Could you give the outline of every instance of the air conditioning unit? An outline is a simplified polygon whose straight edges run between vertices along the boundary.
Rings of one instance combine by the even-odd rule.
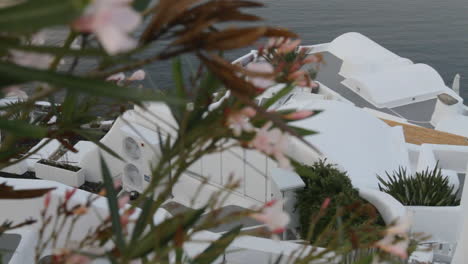
[[[144,190],[151,181],[152,169],[156,164],[161,155],[160,148],[159,139],[164,137],[157,132],[136,124],[133,124],[121,127],[122,142],[121,140],[122,148],[121,155],[126,161],[122,169],[122,179],[124,191],[136,191],[140,193]]]

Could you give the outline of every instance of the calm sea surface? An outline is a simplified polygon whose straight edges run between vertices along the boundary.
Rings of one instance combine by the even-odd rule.
[[[461,85],[461,94],[468,103],[468,0],[322,0],[270,0],[264,2],[268,7],[250,10],[267,19],[266,23],[277,26],[284,26],[298,33],[303,38],[303,44],[315,44],[329,42],[341,34],[353,31],[362,33],[388,49],[403,57],[407,57],[416,63],[426,63],[435,68],[442,76],[450,88],[454,75],[459,72],[462,76]],[[169,76],[168,65],[163,64],[148,67],[152,77],[147,84],[162,87],[167,87]],[[247,49],[229,54],[230,59],[243,54]]]
[[[425,63],[431,65],[441,74],[447,85],[451,87],[454,75],[460,73],[462,77],[461,82],[461,94],[468,106],[468,0],[321,0],[262,0],[267,7],[248,10],[266,19],[263,23],[275,26],[280,26],[288,28],[300,35],[305,45],[329,42],[341,34],[354,31],[362,33],[388,49],[401,56],[406,57],[416,63]],[[145,87],[156,89],[161,88],[169,89],[172,87],[170,65],[167,61],[144,67],[150,75],[145,82]],[[247,53],[250,49],[243,49],[227,54],[228,58],[233,59]],[[50,35],[58,41],[62,41],[64,33]],[[184,60],[195,68],[195,63],[189,58]],[[155,50],[149,50],[142,56],[154,54]]]

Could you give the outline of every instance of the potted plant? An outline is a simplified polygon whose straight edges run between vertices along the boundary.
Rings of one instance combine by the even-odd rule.
[[[387,181],[378,176],[380,182],[379,189],[393,196],[404,205],[412,216],[412,232],[426,232],[431,229],[431,240],[442,242],[454,242],[458,236],[458,232],[457,228],[447,228],[448,226],[453,227],[459,226],[461,210],[460,205],[460,201],[458,193],[461,190],[456,190],[454,186],[450,184],[448,177],[444,176],[441,169],[436,165],[434,169],[427,169],[421,172],[417,172],[413,175],[409,174],[406,169],[400,168],[391,174],[387,173]]]
[[[84,184],[85,180],[84,174],[84,170],[80,167],[72,165],[62,162],[46,159],[40,159],[35,165],[35,170],[37,179],[38,178],[60,182],[73,187],[78,187]]]

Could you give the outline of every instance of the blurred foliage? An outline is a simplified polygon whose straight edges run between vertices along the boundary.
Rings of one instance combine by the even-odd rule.
[[[177,124],[176,132],[170,135],[159,130],[159,160],[155,161],[148,186],[129,206],[123,208],[107,164],[101,159],[104,189],[99,193],[106,197],[110,214],[87,233],[82,241],[65,241],[65,248],[57,248],[60,234],[67,234],[67,240],[79,221],[93,206],[93,202],[100,197],[90,194],[87,200],[79,204],[69,202],[76,190],[68,191],[57,200],[57,207],[49,206],[50,196],[46,196],[44,209],[40,212],[39,240],[36,246],[36,260],[45,252],[54,252],[53,261],[62,264],[75,255],[108,259],[113,263],[129,263],[136,260],[145,263],[211,263],[223,256],[231,243],[241,235],[260,235],[253,231],[246,231],[236,226],[209,244],[201,253],[191,256],[184,253],[184,244],[194,241],[197,233],[226,223],[231,223],[261,210],[250,209],[223,216],[219,213],[221,204],[232,191],[239,187],[239,183],[231,179],[220,192],[213,194],[204,206],[173,215],[159,223],[153,223],[153,216],[172,195],[173,187],[188,169],[203,156],[224,151],[232,147],[252,148],[250,144],[256,133],[247,131],[239,136],[234,134],[228,122],[228,115],[249,107],[257,113],[250,120],[256,130],[266,124],[298,138],[312,147],[302,136],[314,133],[305,129],[289,126],[284,112],[269,111],[255,104],[255,98],[263,91],[247,80],[259,75],[232,64],[221,56],[222,52],[249,46],[266,37],[297,38],[295,34],[283,28],[264,26],[224,26],[236,22],[252,22],[262,20],[258,16],[244,12],[248,8],[258,8],[264,5],[256,1],[236,0],[161,0],[157,1],[135,0],[130,11],[137,11],[143,20],[141,33],[136,47],[118,54],[108,54],[100,36],[89,32],[77,32],[73,26],[77,20],[90,14],[88,8],[98,1],[80,0],[27,0],[0,7],[0,88],[3,96],[27,86],[31,92],[28,98],[16,103],[0,106],[0,130],[3,136],[0,151],[0,167],[4,168],[27,158],[35,152],[27,152],[33,144],[23,144],[48,138],[36,151],[55,138],[66,150],[75,151],[72,143],[78,138],[91,141],[115,157],[120,155],[98,141],[103,134],[92,128],[101,120],[113,120],[119,117],[132,105],[146,109],[148,102],[161,102],[168,106]],[[331,253],[330,260],[337,257],[333,252],[344,253],[362,242],[353,238],[375,234],[366,229],[357,230],[345,223],[355,218],[346,216],[347,211],[356,211],[356,192],[345,177],[327,165],[321,163],[310,169],[297,169],[310,187],[321,183],[319,193],[303,192],[304,200],[298,208],[304,214],[320,208],[320,204],[327,196],[332,199],[331,211],[341,206],[345,211],[336,210],[335,217],[318,218],[317,230],[327,230],[327,221],[332,223],[331,232],[325,233],[324,241],[332,242],[322,252],[316,248],[298,255],[298,263],[309,263]],[[175,86],[166,93],[140,88],[137,83],[129,80],[111,81],[107,78],[139,69],[146,65],[172,59],[172,74]],[[64,30],[67,34],[55,45],[37,39],[41,32],[52,28]],[[15,191],[3,184],[3,195],[25,198],[43,194],[49,190]],[[185,54],[195,55],[199,64],[197,70],[188,74],[179,58]],[[290,91],[294,86],[296,80],[288,78],[288,69],[282,69],[280,80],[286,84],[283,93]],[[217,108],[210,108],[215,99],[215,94],[222,91],[230,94],[217,103]],[[295,54],[293,49],[287,56],[292,63],[298,58],[304,62],[306,53]],[[93,67],[84,71],[77,71],[80,62]],[[36,102],[45,100],[50,101],[50,107],[42,108]],[[375,209],[366,205],[362,211],[376,215]],[[137,207],[141,208],[140,213],[128,224]],[[342,230],[347,239],[351,235],[351,247],[342,238]],[[63,94],[63,100],[56,102],[56,94]],[[274,97],[267,104],[271,105],[280,98]],[[38,107],[43,111],[40,115],[36,115]],[[261,236],[272,235],[264,230]],[[305,82],[312,82],[307,74]],[[33,220],[28,220],[23,224],[31,224]],[[8,222],[6,228],[15,227]],[[273,153],[265,153],[274,159]]]

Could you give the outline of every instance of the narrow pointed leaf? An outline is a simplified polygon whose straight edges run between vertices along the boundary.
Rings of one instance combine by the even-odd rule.
[[[0,131],[6,131],[15,135],[16,136],[28,137],[37,138],[42,138],[46,136],[48,131],[47,128],[30,124],[24,121],[16,120],[10,120],[0,119]]]
[[[67,24],[81,14],[81,10],[84,6],[84,1],[78,0],[35,0],[33,1],[25,1],[19,4],[4,8],[0,8],[0,32],[33,32],[44,27],[47,27],[62,24]]]
[[[144,10],[148,7],[151,2],[151,0],[135,0],[133,3],[133,8],[138,11],[140,11],[140,12]]]
[[[114,188],[114,184],[108,167],[104,159],[100,155],[101,166],[103,177],[104,187],[106,191],[106,195],[109,207],[112,224],[112,230],[115,237],[115,242],[117,247],[123,252],[125,246],[122,232],[122,228],[120,220],[119,209],[117,201],[117,193]]]

